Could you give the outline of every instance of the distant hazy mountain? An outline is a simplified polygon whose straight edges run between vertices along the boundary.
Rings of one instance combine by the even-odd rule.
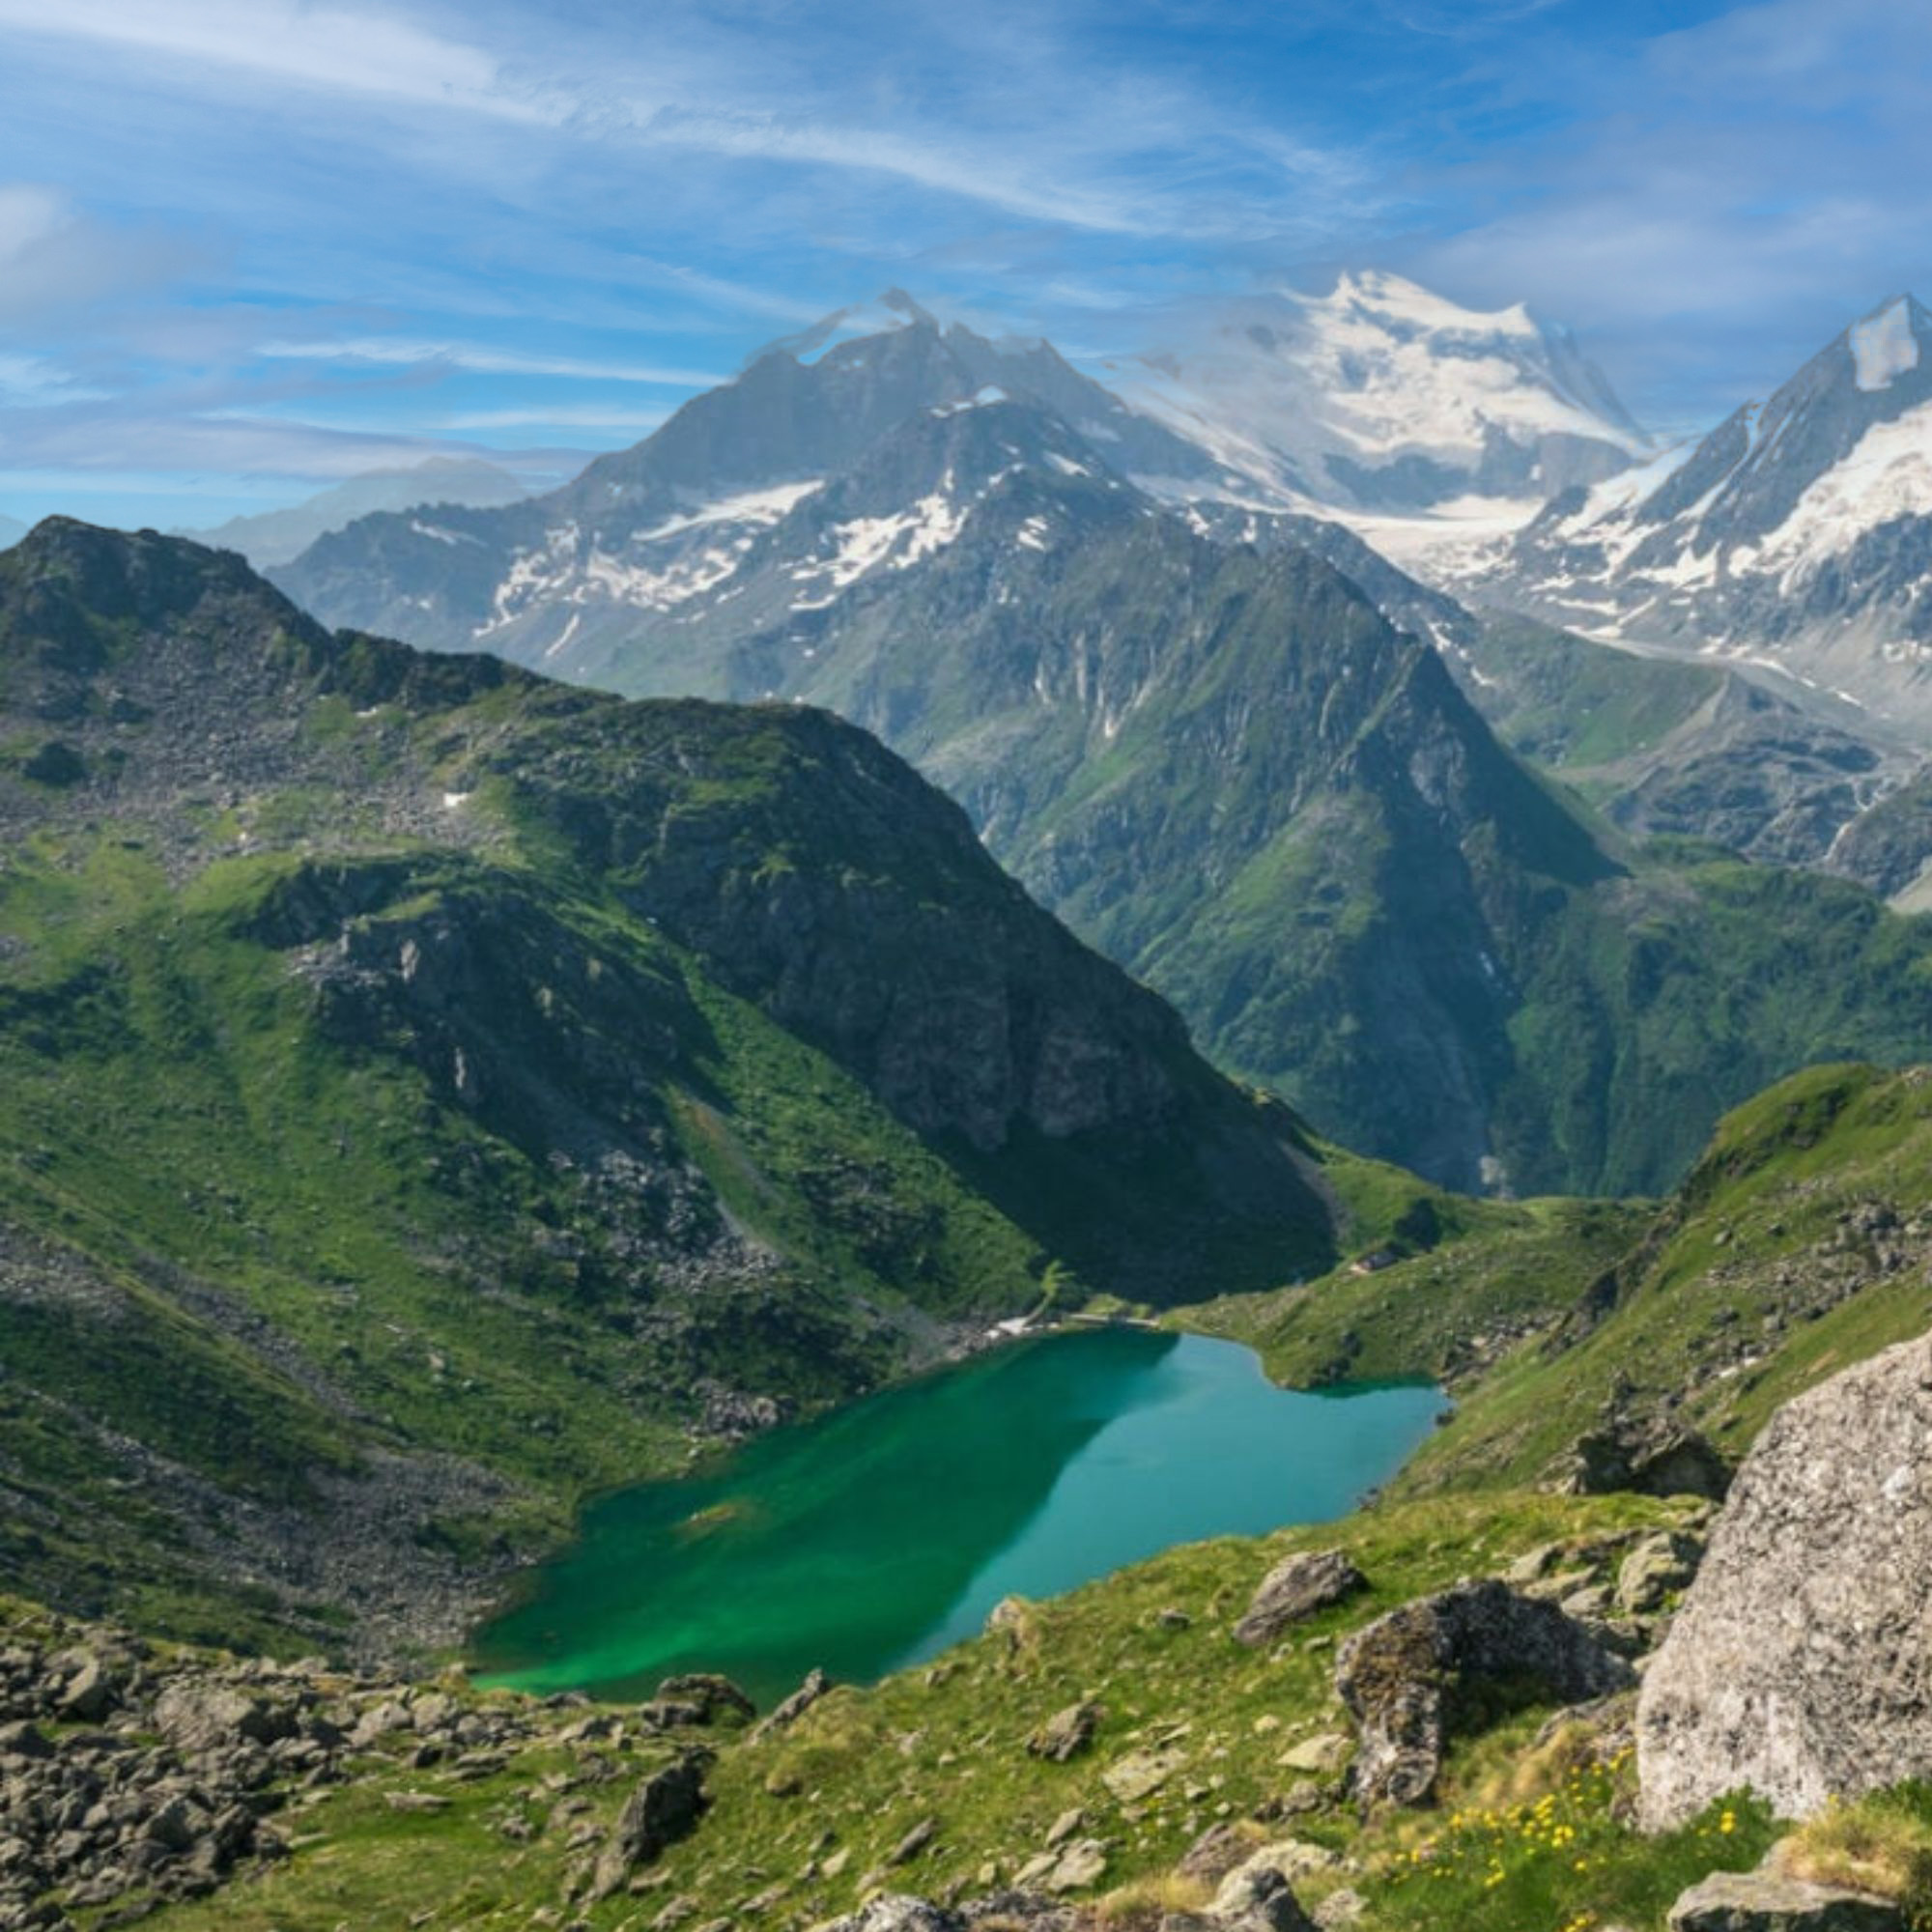
[[[28,526],[11,517],[0,515],[0,551],[4,551],[19,541],[27,532]]]
[[[1359,511],[1414,512],[1468,497],[1533,501],[1617,473],[1654,447],[1568,332],[1518,306],[1492,313],[1468,310],[1391,274],[1346,273],[1326,297],[1275,292],[1215,304],[1178,325],[1179,338],[1116,366],[1112,378],[1127,399],[1242,475],[1263,497]]]
[[[1845,694],[1882,719],[1920,726],[1932,722],[1932,313],[1903,295],[1850,327],[1765,403],[1747,403],[1698,443],[1592,489],[1565,493],[1520,534],[1479,583],[1488,594],[1609,634],[1723,656],[1766,655],[1805,684]]]
[[[355,476],[287,509],[235,518],[212,528],[175,532],[213,546],[239,551],[258,569],[292,560],[317,539],[376,511],[403,512],[433,505],[485,506],[509,504],[530,494],[525,484],[507,470],[482,460],[433,458],[415,466],[374,470]]]

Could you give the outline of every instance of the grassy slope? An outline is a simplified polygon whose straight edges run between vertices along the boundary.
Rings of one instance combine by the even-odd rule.
[[[1546,1480],[1569,1446],[1618,1403],[1641,1416],[1664,1412],[1707,1434],[1727,1457],[1738,1457],[1777,1406],[1829,1374],[1932,1324],[1925,1266],[1932,1245],[1932,1078],[1854,1065],[1821,1066],[1784,1081],[1727,1116],[1682,1188],[1663,1204],[1537,1201],[1520,1204],[1455,1203],[1439,1244],[1368,1276],[1342,1269],[1271,1294],[1224,1297],[1178,1319],[1256,1347],[1278,1380],[1429,1376],[1451,1382],[1459,1407],[1391,1487],[1398,1494],[1511,1488]]]
[[[1674,1519],[1674,1506],[1633,1498],[1516,1497],[1379,1510],[1324,1529],[1187,1547],[1051,1604],[1028,1605],[1013,1633],[995,1632],[869,1690],[840,1690],[782,1737],[757,1744],[725,1740],[710,1781],[717,1804],[697,1833],[650,1870],[646,1891],[582,1910],[582,1924],[640,1929],[668,1908],[692,1924],[749,1917],[779,1927],[804,1926],[847,1910],[875,1886],[937,1895],[989,1890],[1009,1880],[1067,1811],[1108,1851],[1099,1891],[1115,1922],[1153,1924],[1161,1902],[1188,1900],[1164,1875],[1208,1825],[1246,1815],[1306,1776],[1280,1762],[1297,1742],[1347,1726],[1329,1686],[1336,1638],[1392,1605],[1559,1539],[1588,1550]],[[1650,1928],[1681,1888],[1716,1866],[1753,1863],[1772,1834],[1756,1809],[1735,1806],[1738,1830],[1719,1833],[1714,1812],[1665,1840],[1640,1839],[1617,1820],[1629,1766],[1588,1775],[1564,1751],[1529,1752],[1542,1712],[1509,1708],[1456,1748],[1436,1813],[1385,1818],[1367,1828],[1334,1803],[1274,1827],[1243,1826],[1256,1844],[1290,1835],[1328,1848],[1348,1864],[1297,1888],[1310,1903],[1345,1881],[1366,1893],[1378,1923],[1406,1928],[1559,1925],[1584,1908]],[[566,1758],[537,1750],[479,1784],[372,1760],[369,1777],[304,1815],[312,1839],[285,1867],[158,1918],[170,1932],[330,1932],[339,1922],[519,1924],[563,1906],[568,1819],[514,1847],[496,1829],[510,1813],[541,1820],[547,1807],[517,1800],[545,1770],[596,1768],[582,1749]],[[1264,1571],[1288,1550],[1343,1542],[1371,1577],[1372,1592],[1319,1616],[1271,1652],[1239,1647],[1228,1631]],[[1032,1758],[1025,1740],[1054,1711],[1087,1697],[1104,1711],[1093,1750],[1065,1766]],[[1173,1771],[1151,1796],[1123,1804],[1101,1775],[1132,1751],[1172,1750]],[[453,1805],[433,1822],[388,1809],[385,1792],[431,1789]],[[592,1824],[609,1822],[640,1763],[630,1759],[621,1783],[582,1787]],[[939,1828],[931,1848],[897,1869],[887,1862],[901,1837],[927,1817]]]
[[[176,895],[137,849],[105,835],[13,858],[0,897],[0,933],[31,943],[0,981],[0,1171],[13,1228],[94,1259],[121,1293],[110,1319],[50,1297],[0,1301],[0,1458],[69,1527],[38,1535],[11,1526],[16,1571],[83,1603],[111,1598],[166,1625],[188,1611],[168,1602],[168,1526],[141,1523],[108,1569],[99,1562],[99,1510],[117,1518],[117,1465],[46,1390],[220,1485],[278,1501],[301,1499],[317,1465],[350,1467],[373,1445],[440,1448],[495,1468],[557,1526],[576,1494],[681,1461],[693,1375],[707,1372],[810,1402],[844,1393],[887,1369],[890,1347],[840,1310],[846,1296],[935,1314],[1023,1308],[1037,1298],[1037,1249],[835,1065],[712,983],[643,925],[493,874],[495,903],[522,889],[537,930],[609,971],[663,975],[667,995],[651,1017],[688,1030],[662,1095],[678,1149],[706,1173],[735,1218],[788,1259],[759,1300],[795,1304],[798,1330],[761,1304],[737,1322],[728,1304],[669,1361],[598,1289],[597,1228],[579,1192],[539,1155],[482,1126],[405,1059],[349,1051],[319,1034],[308,990],[248,927],[297,859],[219,863]],[[168,1269],[179,1262],[240,1315],[271,1323],[277,1347],[258,1352],[168,1293]],[[470,862],[424,859],[425,884],[382,916],[420,916],[477,881]],[[559,1238],[549,1255],[530,1238],[546,1227]],[[818,1355],[785,1345],[815,1330]]]
[[[1548,769],[1561,773],[1598,803],[1617,788],[1613,779],[1592,783],[1601,771],[1655,749],[1717,694],[1726,673],[1707,666],[1645,657],[1576,637],[1521,617],[1499,614],[1488,616],[1470,654],[1485,679],[1476,699],[1501,739],[1516,752]]]

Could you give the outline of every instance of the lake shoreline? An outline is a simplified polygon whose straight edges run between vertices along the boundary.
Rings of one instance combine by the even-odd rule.
[[[529,1690],[644,1694],[659,1675],[704,1668],[753,1680],[769,1695],[821,1664],[847,1681],[867,1681],[971,1634],[1001,1595],[1053,1596],[1174,1546],[1217,1536],[1254,1534],[1346,1514],[1387,1482],[1437,1423],[1443,1391],[1428,1382],[1314,1393],[1277,1389],[1252,1348],[1112,1313],[956,1328],[943,1360],[823,1413],[748,1437],[678,1474],[611,1492],[584,1508],[574,1539],[531,1567],[470,1634],[468,1666],[479,1677]]]

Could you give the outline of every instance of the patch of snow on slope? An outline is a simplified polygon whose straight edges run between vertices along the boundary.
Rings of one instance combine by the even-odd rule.
[[[828,559],[802,565],[792,573],[795,581],[829,580],[836,590],[843,590],[877,567],[905,568],[950,545],[963,528],[968,512],[942,490],[916,501],[909,510],[882,517],[855,519],[833,526],[829,534],[836,548]]]
[[[1907,299],[1900,298],[1856,325],[1850,332],[1850,344],[1856,366],[1857,386],[1863,392],[1877,392],[1889,387],[1896,378],[1918,367],[1919,346],[1913,327]]]
[[[580,604],[593,597],[637,608],[665,610],[696,597],[720,584],[737,569],[741,560],[733,550],[714,547],[683,554],[662,568],[653,568],[616,557],[595,549],[584,561],[581,582],[572,589],[571,600]]]
[[[701,526],[729,523],[765,526],[777,523],[800,502],[824,486],[823,479],[812,479],[733,496],[678,515],[632,538],[633,543],[649,543],[676,535]]]
[[[1846,457],[1818,479],[1802,496],[1788,519],[1762,545],[1763,567],[1781,569],[1787,589],[1828,559],[1845,553],[1866,530],[1902,516],[1932,516],[1932,404],[1922,404],[1891,421],[1874,424]]]

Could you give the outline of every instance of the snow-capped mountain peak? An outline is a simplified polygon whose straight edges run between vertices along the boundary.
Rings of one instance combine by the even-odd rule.
[[[1514,498],[1529,505],[1573,484],[1615,473],[1653,446],[1567,330],[1541,321],[1523,303],[1493,311],[1471,310],[1392,272],[1351,270],[1325,295],[1278,290],[1203,308],[1178,320],[1177,340],[1112,368],[1116,384],[1129,400],[1240,470],[1267,499],[1358,511],[1415,511],[1472,496]]]
[[[1768,659],[1799,678],[1886,712],[1932,714],[1932,313],[1910,295],[1899,295],[1854,323],[1764,402],[1745,404],[1700,441],[1645,469],[1557,500],[1515,540],[1489,589],[1573,624],[1648,643]]]

